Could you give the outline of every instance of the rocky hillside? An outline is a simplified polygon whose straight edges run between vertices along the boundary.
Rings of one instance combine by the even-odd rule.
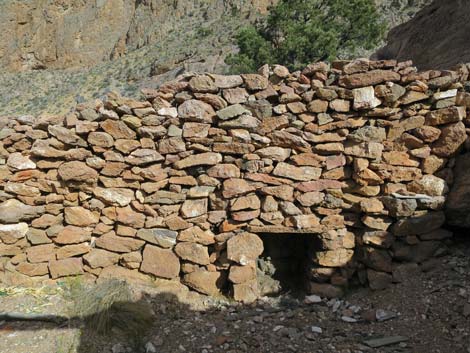
[[[271,0],[254,0],[244,1],[222,0],[175,1],[171,0],[100,0],[94,1],[72,0],[37,0],[19,1],[0,2],[0,29],[4,35],[0,39],[0,66],[11,71],[22,71],[48,68],[55,69],[90,66],[122,56],[137,49],[164,41],[167,36],[181,28],[187,30],[191,23],[195,25],[195,30],[204,33],[203,22],[208,22],[228,13],[232,13],[241,19],[246,16],[254,17],[256,12],[265,13]],[[205,33],[210,31],[208,26]]]
[[[225,56],[235,50],[233,36],[238,28],[266,14],[268,7],[278,0],[198,0],[194,1],[178,0],[98,0],[94,1],[74,0],[0,0],[0,29],[3,34],[0,39],[0,114],[14,115],[47,111],[52,113],[65,112],[72,108],[76,102],[100,97],[110,90],[117,90],[128,96],[138,97],[141,87],[154,87],[184,71],[207,71],[224,74],[228,69],[224,62]],[[429,0],[403,0],[391,1],[376,0],[380,10],[390,27],[407,20]]]
[[[468,44],[470,37],[470,23],[468,19],[470,12],[470,2],[461,0],[435,0],[432,4],[424,8],[411,20],[391,30],[387,39],[387,45],[377,52],[376,59],[396,58],[402,60],[412,59],[415,65],[422,69],[447,69],[456,64],[470,61],[470,48]]]

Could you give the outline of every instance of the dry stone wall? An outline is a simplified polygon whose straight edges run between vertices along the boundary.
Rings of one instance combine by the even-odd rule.
[[[138,279],[148,276],[181,281],[195,290],[210,295],[228,290],[237,300],[252,301],[258,297],[256,261],[264,249],[259,233],[296,234],[313,240],[307,256],[306,284],[310,292],[334,297],[355,278],[375,289],[385,288],[407,270],[403,262],[421,262],[443,251],[443,241],[452,234],[441,228],[446,220],[442,209],[452,176],[454,157],[467,141],[466,107],[470,105],[470,95],[464,91],[469,69],[464,64],[455,71],[417,72],[410,62],[354,60],[311,64],[301,72],[290,73],[284,66],[262,67],[258,74],[234,75],[188,75],[163,85],[158,91],[146,90],[146,101],[134,101],[111,93],[107,100],[83,104],[66,116],[27,116],[0,119],[0,267],[3,281],[16,282],[30,278],[41,280],[81,274],[101,278],[114,276]]]

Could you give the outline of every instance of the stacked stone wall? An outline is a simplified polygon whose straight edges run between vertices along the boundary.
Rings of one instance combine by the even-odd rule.
[[[330,296],[336,295],[355,278],[379,290],[400,279],[403,263],[419,263],[442,253],[449,231],[443,229],[445,216],[442,210],[452,177],[454,158],[466,143],[470,94],[465,92],[468,69],[463,64],[454,71],[418,71],[408,62],[357,60],[309,64],[302,72],[289,72],[284,66],[262,67],[257,74],[224,76],[208,74],[186,75],[155,90],[144,90],[145,101],[134,101],[111,93],[106,100],[82,104],[67,116],[25,116],[0,119],[0,268],[3,282],[15,282],[32,278],[39,280],[84,274],[95,278],[122,277],[141,279],[148,276],[180,281],[197,291],[211,295],[227,290],[238,300],[251,301],[258,297],[256,261],[264,247],[257,233],[287,233],[315,239],[315,246],[309,249],[306,284],[310,292]]]

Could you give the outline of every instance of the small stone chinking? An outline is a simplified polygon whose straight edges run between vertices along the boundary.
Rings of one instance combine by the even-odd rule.
[[[446,220],[442,208],[451,182],[455,155],[466,145],[466,110],[470,105],[470,94],[465,91],[469,68],[463,64],[454,71],[417,71],[410,62],[356,60],[310,64],[305,70],[291,73],[284,66],[262,67],[257,74],[232,75],[196,74],[183,76],[154,90],[144,89],[145,101],[136,101],[111,93],[106,100],[77,105],[76,110],[64,116],[42,115],[0,119],[0,271],[3,282],[55,279],[80,274],[96,278],[116,277],[141,280],[150,276],[179,281],[202,294],[215,295],[225,288],[237,300],[251,302],[259,296],[256,277],[256,261],[264,249],[258,233],[294,233],[314,239],[316,245],[309,250],[306,272],[308,292],[337,297],[354,279],[375,289],[384,289],[403,275],[405,263],[420,263],[443,252],[450,232],[441,228]]]

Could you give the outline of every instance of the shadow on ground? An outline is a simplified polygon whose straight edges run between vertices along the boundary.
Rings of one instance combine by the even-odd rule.
[[[72,342],[65,342],[65,336],[59,347],[57,343],[51,342],[51,353],[131,353],[156,352],[149,343],[149,333],[165,332],[165,323],[172,319],[176,319],[181,316],[191,316],[191,312],[195,311],[190,305],[182,303],[174,293],[166,292],[155,294],[149,294],[139,288],[137,301],[130,298],[135,295],[124,281],[110,281],[104,284],[87,287],[87,290],[79,293],[74,293],[74,301],[70,309],[75,315],[26,314],[12,313],[3,313],[0,309],[0,331],[13,334],[19,331],[59,331],[79,330],[78,334],[73,336],[79,340]],[[165,315],[164,321],[160,319]],[[118,300],[125,298],[129,300]],[[59,337],[63,335],[59,332]]]

